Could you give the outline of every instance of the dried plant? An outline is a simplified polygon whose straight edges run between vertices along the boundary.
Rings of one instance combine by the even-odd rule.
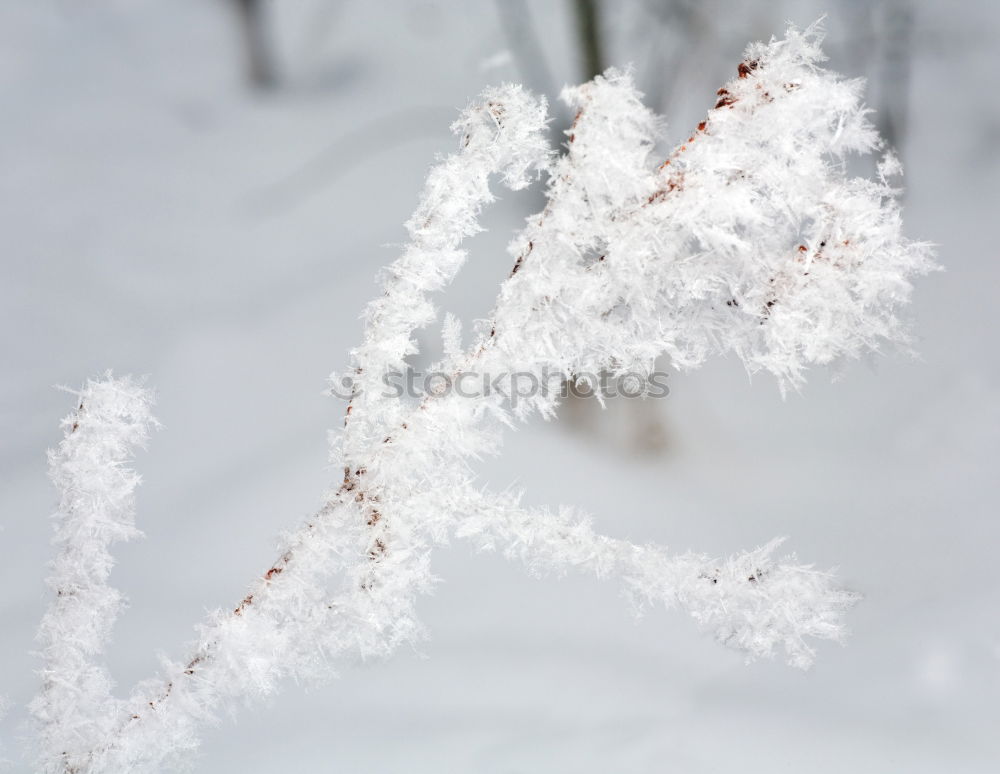
[[[499,450],[503,427],[533,415],[554,416],[559,396],[541,389],[513,404],[500,392],[468,397],[441,390],[414,402],[384,393],[382,379],[416,353],[415,332],[437,318],[430,296],[448,285],[464,261],[463,239],[474,234],[494,176],[514,190],[548,174],[547,204],[512,241],[513,266],[489,319],[478,325],[465,346],[458,322],[445,317],[445,355],[438,368],[456,378],[504,373],[650,372],[660,356],[679,368],[695,368],[713,354],[736,353],[750,371],[771,371],[783,389],[801,384],[807,366],[860,355],[906,338],[896,312],[908,300],[911,277],[932,268],[927,245],[905,240],[889,174],[898,171],[890,154],[875,181],[847,175],[844,155],[879,150],[880,142],[860,101],[862,85],[823,70],[816,27],[752,47],[695,131],[661,163],[651,160],[659,122],[642,104],[628,74],[613,70],[562,95],[576,115],[564,154],[554,155],[546,139],[546,103],[514,85],[488,90],[453,125],[461,147],[431,170],[416,212],[407,225],[411,242],[384,275],[384,293],[369,306],[363,342],[351,354],[353,388],[344,427],[332,436],[333,458],[345,473],[318,512],[284,538],[284,547],[237,605],[214,613],[199,627],[189,655],[119,700],[100,658],[121,601],[108,582],[112,543],[135,535],[133,502],[138,476],[126,465],[154,423],[147,391],[129,378],[88,381],[49,465],[60,494],[55,559],[50,580],[56,596],[41,626],[44,686],[32,709],[40,730],[40,768],[50,772],[150,772],[196,747],[205,726],[227,702],[273,692],[284,677],[322,677],[337,660],[384,655],[423,635],[414,601],[432,586],[431,549],[457,536],[523,561],[534,572],[580,569],[619,581],[635,603],[680,607],[717,639],[753,658],[782,653],[793,666],[808,667],[815,655],[810,639],[841,639],[853,594],[838,587],[832,574],[774,555],[780,540],[724,560],[599,536],[576,511],[521,508],[516,495],[485,492],[472,480],[467,461]]]

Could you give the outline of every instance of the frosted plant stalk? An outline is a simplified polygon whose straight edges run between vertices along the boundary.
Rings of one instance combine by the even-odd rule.
[[[149,393],[129,378],[115,380],[109,377],[102,381],[89,381],[78,395],[78,406],[63,422],[65,436],[58,449],[49,453],[50,476],[60,493],[54,542],[57,552],[47,580],[56,597],[42,621],[38,637],[45,660],[42,690],[31,709],[41,722],[42,746],[52,757],[50,767],[76,771],[111,730],[112,682],[106,668],[98,661],[123,601],[120,593],[108,584],[112,564],[111,544],[136,536],[134,500],[140,476],[126,465],[137,447],[145,444],[152,424]]]
[[[499,548],[537,572],[577,569],[620,581],[632,600],[682,608],[719,641],[753,658],[783,654],[792,665],[806,668],[816,655],[811,640],[843,638],[843,615],[855,599],[831,575],[774,554],[780,540],[723,560],[599,536],[575,510],[523,509],[515,495],[482,491],[469,472],[468,460],[498,452],[504,427],[533,415],[552,417],[558,396],[541,390],[513,405],[497,392],[472,398],[434,392],[415,404],[382,393],[382,379],[417,352],[414,333],[437,318],[431,295],[447,286],[465,259],[461,241],[474,233],[496,176],[515,191],[547,173],[547,204],[512,241],[512,272],[501,286],[491,318],[475,326],[466,347],[457,320],[444,317],[445,356],[438,367],[455,375],[650,372],[658,356],[681,368],[694,368],[714,354],[735,353],[751,372],[771,371],[783,390],[801,386],[807,367],[861,355],[906,338],[897,312],[909,298],[911,278],[932,268],[928,247],[903,238],[888,155],[876,180],[851,178],[843,158],[880,149],[860,98],[862,85],[821,69],[818,27],[750,47],[733,80],[720,89],[706,118],[662,163],[652,158],[660,123],[643,105],[628,74],[614,70],[562,95],[576,114],[563,155],[554,155],[545,140],[546,104],[515,85],[489,90],[455,122],[460,149],[433,168],[408,228],[410,243],[384,274],[384,293],[369,306],[363,342],[352,352],[349,373],[355,388],[342,430],[332,436],[333,458],[344,474],[319,511],[283,539],[284,547],[236,606],[215,612],[200,626],[190,653],[120,701],[110,700],[110,682],[96,662],[119,600],[106,584],[109,540],[130,534],[133,475],[123,467],[127,443],[140,443],[151,420],[143,395],[130,381],[108,380],[88,385],[85,394],[133,397],[101,418],[85,407],[71,414],[59,461],[84,437],[108,453],[70,475],[54,475],[61,492],[59,548],[53,583],[60,590],[78,565],[88,569],[85,595],[56,599],[42,626],[46,685],[32,708],[41,728],[40,767],[49,772],[152,772],[197,746],[205,725],[227,703],[275,691],[283,677],[322,677],[339,661],[383,656],[423,636],[414,601],[435,582],[430,570],[431,549],[457,535],[484,549]],[[89,501],[113,503],[103,533],[75,499],[83,491],[96,493]],[[79,630],[79,645],[56,647],[63,627]],[[83,624],[84,601],[98,613],[95,633]]]

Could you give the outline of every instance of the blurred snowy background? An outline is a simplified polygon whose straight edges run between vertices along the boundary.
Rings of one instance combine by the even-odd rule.
[[[1000,6],[991,1],[598,0],[597,50],[579,34],[578,2],[278,0],[257,4],[265,44],[249,68],[247,5],[233,0],[5,1],[0,6],[0,203],[3,237],[0,543],[0,692],[12,705],[0,728],[0,755],[15,772],[31,769],[21,756],[25,704],[36,688],[33,634],[48,597],[43,583],[54,495],[46,479],[45,450],[56,443],[72,398],[51,388],[105,371],[150,375],[165,428],[140,457],[139,523],[147,539],[120,548],[115,581],[131,598],[109,654],[122,691],[156,670],[158,650],[177,655],[207,608],[231,605],[272,557],[276,533],[310,513],[338,472],[326,468],[326,429],[339,426],[343,403],[321,395],[327,373],[345,367],[377,269],[392,259],[432,156],[453,147],[447,124],[485,84],[517,79],[551,95],[599,63],[636,65],[638,81],[679,139],[701,118],[748,43],[828,13],[828,49],[835,69],[872,78],[870,100],[906,163],[908,234],[938,243],[945,272],[920,281],[913,306],[921,360],[895,356],[813,376],[805,391],[782,402],[771,378],[749,382],[735,361],[672,377],[672,394],[655,404],[575,405],[569,422],[531,425],[511,436],[503,457],[482,467],[485,481],[526,487],[529,502],[579,504],[608,534],[723,555],[786,534],[801,559],[839,568],[848,585],[864,593],[847,647],[824,646],[814,671],[803,674],[777,663],[745,664],[703,636],[682,615],[657,611],[636,624],[614,588],[580,577],[535,581],[497,555],[473,555],[461,542],[436,555],[439,591],[420,605],[433,636],[420,653],[403,652],[387,663],[346,666],[340,679],[323,687],[296,686],[208,732],[196,772],[352,771],[365,772],[831,772],[989,774],[1000,770],[1000,584],[997,578],[1000,363],[995,338],[998,278],[996,223],[1000,185]],[[498,203],[445,307],[468,320],[485,315],[510,262],[503,249],[512,230],[539,200],[531,193]]]

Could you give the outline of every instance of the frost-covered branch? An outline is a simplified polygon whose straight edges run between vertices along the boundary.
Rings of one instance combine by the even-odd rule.
[[[546,167],[551,153],[545,135],[547,120],[545,101],[531,95],[518,85],[486,90],[479,101],[464,113],[451,129],[460,138],[461,149],[431,170],[417,209],[406,225],[410,240],[402,256],[387,269],[384,279],[384,294],[369,305],[363,344],[352,352],[355,396],[349,405],[345,452],[348,458],[365,453],[372,438],[399,424],[406,407],[382,394],[384,373],[405,368],[405,358],[418,352],[413,332],[433,321],[437,313],[428,295],[448,286],[467,256],[460,246],[463,240],[481,230],[477,220],[483,206],[495,199],[489,186],[491,176],[499,175],[511,190],[523,189]]]
[[[42,690],[30,709],[42,727],[40,745],[52,759],[52,763],[69,771],[80,771],[90,752],[109,732],[112,680],[100,658],[124,599],[108,582],[113,559],[109,550],[114,542],[127,540],[138,534],[134,524],[135,492],[140,476],[126,465],[133,457],[135,448],[144,445],[154,421],[150,413],[150,393],[130,379],[108,379],[88,382],[78,395],[77,408],[63,420],[64,438],[57,450],[49,453],[50,476],[60,494],[53,542],[57,550],[47,582],[56,595],[42,621],[38,636],[44,661]]]
[[[284,676],[314,677],[327,671],[333,657],[387,655],[401,642],[417,638],[421,631],[412,607],[414,596],[430,586],[427,552],[419,550],[422,531],[404,521],[393,526],[394,551],[385,551],[387,523],[371,504],[379,499],[371,485],[366,492],[355,481],[367,471],[362,463],[351,469],[320,511],[285,539],[286,548],[234,608],[215,612],[199,630],[191,655],[181,662],[164,664],[164,677],[139,685],[128,701],[99,713],[108,732],[97,744],[91,740],[83,771],[155,770],[161,762],[197,745],[201,726],[223,702],[271,692]],[[364,344],[354,353],[358,391],[348,410],[349,425],[344,434],[345,448],[354,434],[365,450],[382,430],[398,421],[400,406],[378,399],[377,381],[366,377],[399,365],[415,349],[409,337],[434,314],[425,295],[449,282],[465,258],[457,243],[477,230],[475,219],[483,204],[493,199],[487,181],[495,173],[514,189],[526,186],[533,168],[544,166],[550,152],[542,135],[546,120],[544,103],[515,85],[487,91],[454,125],[462,148],[431,171],[419,208],[410,222],[411,244],[385,275],[385,296],[371,305]],[[43,761],[50,771],[63,771],[63,761],[47,744]]]
[[[502,550],[506,557],[522,561],[532,574],[540,576],[572,570],[585,571],[599,578],[618,580],[638,611],[648,604],[663,604],[668,608],[681,607],[721,643],[745,654],[747,658],[772,657],[779,646],[792,666],[805,668],[811,665],[816,653],[805,638],[841,640],[844,636],[843,615],[854,603],[858,596],[837,586],[834,574],[796,563],[794,554],[776,560],[773,553],[784,540],[776,539],[763,546],[723,559],[688,552],[676,555],[657,545],[639,545],[597,534],[587,518],[566,507],[554,512],[544,508],[520,508],[508,498],[491,497],[471,492],[469,500],[477,505],[472,514],[460,521],[455,535],[469,539],[482,551]]]
[[[148,772],[197,745],[204,726],[226,703],[274,691],[283,677],[322,677],[341,660],[380,657],[422,636],[415,600],[432,586],[431,549],[457,534],[504,550],[536,570],[576,568],[620,579],[632,599],[681,607],[719,640],[753,658],[783,650],[792,665],[807,667],[814,655],[810,639],[839,639],[853,595],[838,588],[832,575],[773,556],[777,542],[724,560],[602,537],[570,510],[523,509],[515,497],[479,491],[469,479],[468,461],[498,452],[504,428],[535,413],[551,418],[559,407],[556,392],[537,390],[514,404],[502,393],[433,392],[415,404],[383,391],[383,380],[417,351],[414,335],[438,316],[430,296],[448,285],[466,258],[460,243],[475,232],[495,176],[515,190],[547,171],[547,204],[513,240],[511,273],[501,286],[491,318],[478,324],[467,347],[455,318],[445,317],[443,370],[462,378],[527,372],[543,384],[545,374],[648,372],[663,355],[677,368],[695,367],[714,354],[736,353],[751,371],[772,371],[783,388],[800,386],[807,367],[861,354],[906,338],[897,310],[908,299],[911,277],[932,268],[927,247],[904,239],[887,157],[880,180],[851,178],[843,156],[880,147],[860,100],[861,85],[820,69],[819,32],[816,28],[751,48],[694,132],[663,161],[652,158],[660,123],[642,104],[628,74],[613,70],[562,95],[576,114],[564,154],[554,159],[545,140],[546,104],[515,85],[489,90],[455,122],[460,149],[433,168],[408,228],[410,243],[383,276],[384,293],[368,307],[364,341],[352,352],[350,400],[343,429],[332,436],[332,459],[344,474],[317,513],[285,537],[283,549],[237,604],[208,616],[185,659],[164,665],[161,676],[138,686],[128,700],[109,703],[110,681],[92,662],[112,621],[118,598],[107,587],[107,540],[131,530],[131,510],[114,510],[116,531],[80,530],[93,498],[65,502],[75,528],[59,535],[67,563],[54,577],[70,578],[79,559],[96,593],[58,601],[42,626],[48,664],[36,714],[43,727],[41,767],[50,772]],[[89,459],[88,480],[122,488],[114,502],[129,505],[134,478],[122,466],[124,428],[145,428],[150,418],[118,410],[119,424],[93,425],[102,436],[87,447],[119,454]],[[73,430],[56,456],[62,490],[80,496],[64,464],[79,438]],[[89,384],[96,395],[117,394],[122,382]],[[97,609],[92,632],[79,614]]]

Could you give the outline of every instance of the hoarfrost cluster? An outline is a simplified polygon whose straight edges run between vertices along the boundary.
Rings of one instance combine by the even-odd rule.
[[[433,167],[408,227],[409,245],[383,276],[383,293],[368,307],[363,341],[351,354],[352,395],[343,428],[332,434],[333,459],[344,473],[317,513],[284,537],[281,552],[235,606],[218,610],[199,626],[190,652],[124,698],[115,698],[101,655],[122,599],[108,583],[111,543],[134,536],[133,505],[138,476],[127,464],[153,425],[148,391],[128,378],[87,382],[49,465],[60,496],[51,583],[56,596],[41,626],[43,689],[31,707],[38,725],[40,768],[50,772],[152,772],[196,747],[205,726],[227,704],[274,691],[285,677],[318,678],[350,659],[381,657],[424,635],[414,604],[432,585],[432,549],[460,537],[480,550],[499,550],[539,573],[579,570],[618,581],[637,605],[662,604],[683,610],[720,642],[753,658],[781,654],[795,667],[814,661],[813,639],[842,639],[844,614],[856,598],[830,574],[776,553],[779,541],[724,559],[599,536],[575,509],[524,508],[515,494],[484,491],[469,474],[469,460],[498,452],[504,428],[533,415],[555,416],[558,396],[541,391],[511,407],[501,395],[430,394],[414,404],[378,390],[385,373],[402,371],[417,350],[414,333],[439,315],[431,296],[447,286],[467,258],[461,242],[475,233],[495,179],[516,191],[547,175],[547,203],[512,240],[512,272],[501,286],[492,315],[466,334],[451,315],[444,316],[444,358],[434,368],[447,373],[651,373],[658,357],[678,368],[695,368],[711,356],[734,352],[751,372],[771,371],[783,390],[800,386],[808,366],[854,357],[906,339],[898,313],[909,297],[911,278],[932,268],[928,247],[903,238],[889,155],[875,181],[848,175],[845,157],[881,150],[861,100],[862,85],[821,69],[820,32],[816,27],[749,48],[733,79],[718,91],[705,118],[665,160],[653,158],[661,122],[644,107],[628,73],[615,70],[562,94],[575,114],[563,154],[554,154],[547,139],[547,103],[516,85],[489,89],[454,123],[459,149]]]

